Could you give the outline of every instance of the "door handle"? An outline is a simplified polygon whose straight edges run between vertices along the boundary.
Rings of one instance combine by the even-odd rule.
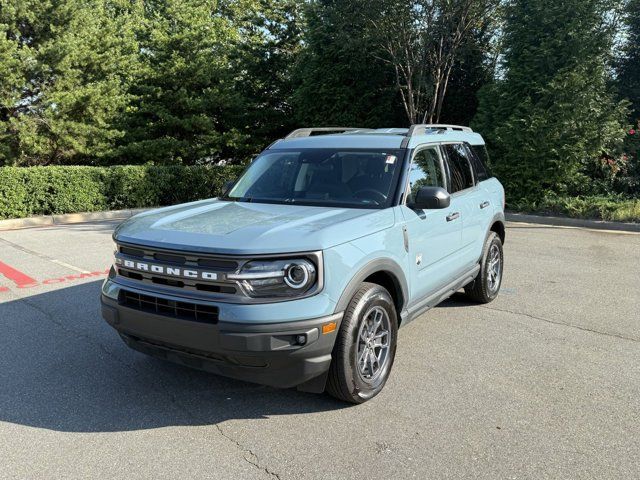
[[[487,207],[491,204],[490,203],[489,201],[485,201],[480,204],[480,209],[488,208]]]
[[[446,217],[446,221],[449,222],[453,221],[459,218],[460,217],[460,213],[459,212],[455,212],[450,214]]]

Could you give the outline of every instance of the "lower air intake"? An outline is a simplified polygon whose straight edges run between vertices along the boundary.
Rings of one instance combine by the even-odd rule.
[[[119,304],[129,308],[144,312],[153,313],[168,317],[193,321],[214,324],[218,322],[218,307],[185,302],[170,300],[123,290],[121,290],[119,296]]]

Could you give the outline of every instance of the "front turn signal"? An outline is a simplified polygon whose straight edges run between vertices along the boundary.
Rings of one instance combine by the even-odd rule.
[[[331,322],[322,326],[322,334],[328,334],[335,331],[337,327],[337,323],[335,322]]]

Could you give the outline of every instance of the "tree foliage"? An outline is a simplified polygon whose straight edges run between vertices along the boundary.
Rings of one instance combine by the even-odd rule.
[[[0,79],[0,162],[20,165],[69,163],[84,158],[100,157],[108,153],[122,132],[114,127],[114,120],[128,102],[126,86],[135,62],[137,47],[130,18],[131,4],[125,0],[70,0],[63,2],[48,0],[30,0],[14,1],[2,0],[0,12],[0,68],[2,72]]]
[[[121,160],[134,159],[139,162],[177,163],[217,159],[225,147],[242,142],[242,133],[230,120],[242,107],[241,99],[234,88],[237,79],[230,67],[235,48],[241,41],[236,23],[242,11],[254,7],[252,2],[216,2],[209,0],[152,0],[145,2],[141,25],[139,29],[140,47],[138,74],[130,89],[133,100],[122,119],[122,128],[126,133],[116,153]]]
[[[390,127],[425,121],[468,124],[470,119],[488,141],[496,173],[506,185],[511,199],[540,197],[546,191],[572,195],[615,192],[637,196],[640,174],[636,138],[625,123],[636,125],[640,115],[640,0],[573,0],[551,3],[538,0],[179,0],[0,0],[0,165],[214,164],[222,160],[243,161],[289,130],[302,126],[341,126]],[[625,118],[625,98],[631,102],[631,117]],[[621,45],[613,62],[612,50],[615,41]]]
[[[305,26],[303,37],[306,48],[299,57],[294,75],[298,84],[292,99],[297,119],[300,124],[320,126],[351,126],[374,127],[387,125],[394,126],[402,116],[398,115],[392,72],[381,59],[382,48],[376,36],[377,32],[369,17],[373,14],[371,10],[366,10],[367,15],[363,15],[362,10],[367,2],[347,0],[319,0],[308,2],[305,7]]]
[[[618,58],[617,66],[618,74],[617,82],[620,96],[631,100],[631,123],[636,124],[640,121],[640,0],[627,0],[625,7],[624,24],[627,36],[625,44]]]
[[[478,93],[481,88],[492,81],[496,65],[497,47],[495,39],[498,15],[472,29],[469,34],[459,48],[456,61],[453,66],[448,83],[447,95],[443,99],[442,111],[438,120],[443,123],[463,125],[470,125],[478,107]]]
[[[439,121],[452,72],[458,62],[461,46],[465,44],[469,45],[469,39],[475,32],[480,31],[491,21],[492,13],[498,2],[493,0],[382,0],[372,2],[373,10],[377,13],[371,20],[379,34],[381,44],[384,54],[382,58],[392,66],[395,74],[395,80],[407,118],[410,123],[435,123]]]
[[[576,194],[589,185],[584,173],[585,168],[602,157],[614,155],[623,135],[624,104],[616,101],[608,86],[607,69],[613,33],[609,25],[606,6],[598,0],[570,0],[552,3],[540,0],[511,0],[506,7],[504,38],[504,60],[501,66],[505,76],[483,90],[480,100],[480,109],[474,124],[487,138],[493,151],[495,171],[506,185],[511,198],[539,197],[545,191]]]
[[[17,165],[80,163],[207,163],[235,156],[245,157],[259,150],[271,137],[291,125],[290,98],[292,94],[290,67],[300,43],[297,25],[299,7],[290,0],[24,0],[0,0],[0,138],[0,164]]]
[[[246,139],[244,145],[234,145],[234,150],[228,154],[242,157],[256,152],[273,141],[275,137],[281,137],[296,127],[291,98],[295,90],[294,67],[303,47],[301,34],[302,6],[297,0],[260,0],[259,7],[246,11],[242,24],[240,42],[235,58],[235,69],[236,73],[235,90],[242,100],[243,106],[236,114],[235,123],[241,125]]]

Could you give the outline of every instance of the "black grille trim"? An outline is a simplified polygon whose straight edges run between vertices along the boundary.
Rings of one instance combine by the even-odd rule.
[[[149,295],[128,291],[124,289],[120,291],[118,301],[120,305],[136,310],[160,315],[168,317],[211,324],[216,324],[218,320],[219,311],[218,307],[187,302],[170,300]]]
[[[144,251],[142,250],[132,248],[125,246],[120,246],[119,248],[120,252],[126,255],[142,258],[144,257]]]
[[[283,298],[251,298],[237,282],[229,279],[227,274],[240,272],[247,262],[259,259],[269,260],[289,257],[308,258],[315,263],[318,273],[318,285],[296,299],[305,298],[319,293],[323,288],[323,259],[321,251],[281,253],[271,254],[232,255],[200,252],[188,252],[148,246],[122,243],[116,239],[117,248],[116,257],[116,266],[118,278],[123,285],[137,290],[140,283],[155,287],[159,293],[170,295],[182,296],[189,292],[189,296],[203,302],[214,300],[227,303],[266,303],[281,302]],[[204,270],[217,274],[217,279],[200,278],[180,276],[173,270],[170,276],[163,271],[142,270],[131,264],[127,265],[127,261],[156,264],[160,267],[186,269],[198,271]]]

